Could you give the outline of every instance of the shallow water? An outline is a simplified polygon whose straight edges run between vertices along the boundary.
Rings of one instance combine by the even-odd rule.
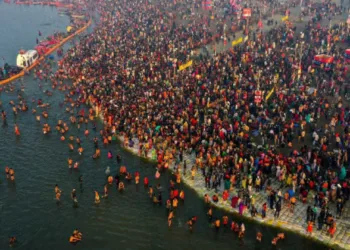
[[[131,172],[140,171],[142,180],[146,174],[154,185],[155,165],[139,158],[122,149],[116,143],[102,148],[102,158],[94,161],[89,157],[93,154],[92,129],[89,138],[83,137],[84,125],[80,131],[72,127],[68,134],[81,137],[85,151],[83,156],[69,152],[67,142],[61,142],[57,133],[54,129],[58,119],[68,121],[69,115],[58,105],[63,99],[63,93],[56,90],[53,97],[47,97],[42,91],[52,88],[49,83],[40,83],[44,86],[40,89],[37,82],[30,75],[22,80],[25,87],[23,95],[27,101],[30,109],[37,107],[31,100],[40,98],[51,104],[47,121],[54,131],[45,137],[41,132],[44,119],[38,124],[31,112],[21,113],[15,118],[8,103],[17,98],[17,92],[3,92],[0,97],[4,109],[8,114],[8,127],[0,127],[0,181],[0,250],[9,249],[6,237],[14,235],[19,239],[15,249],[48,249],[52,250],[73,249],[128,249],[132,250],[139,249],[151,250],[164,249],[277,249],[326,249],[325,247],[289,232],[286,239],[275,247],[271,246],[271,241],[278,231],[261,225],[245,221],[246,231],[244,242],[240,242],[236,234],[222,228],[218,234],[211,228],[206,216],[207,209],[202,201],[191,189],[184,187],[186,198],[185,204],[176,209],[173,227],[169,231],[167,224],[165,207],[153,206],[142,184],[138,188],[133,184],[127,184],[125,193],[117,192],[115,186],[109,187],[109,199],[103,199],[98,206],[94,205],[94,189],[102,193],[105,180],[105,168],[110,165],[113,176],[120,167],[115,160],[107,160],[107,151],[112,150],[115,156],[118,152],[122,157],[122,164],[127,166]],[[31,48],[35,46],[35,40],[39,28],[44,36],[56,30],[64,30],[68,22],[67,17],[57,16],[57,11],[52,7],[7,5],[0,1],[0,33],[9,39],[0,39],[0,53],[15,62],[15,57],[19,48]],[[75,227],[83,233],[83,241],[75,246],[68,244],[68,239]],[[3,168],[7,165],[14,168],[16,175],[16,183],[7,182]],[[185,221],[194,214],[199,218],[193,234],[189,233]],[[54,185],[57,183],[63,192],[61,205],[57,205],[54,199]],[[69,171],[67,164],[68,156],[81,163],[79,171]],[[69,193],[75,187],[78,192],[79,208],[73,208]],[[162,173],[161,184],[165,188],[171,177],[171,173]],[[263,232],[263,242],[259,244],[255,241],[256,231]],[[16,121],[21,131],[20,139],[14,136],[14,125]],[[82,174],[84,182],[82,191],[79,187],[78,178]],[[222,216],[221,211],[214,211],[215,216]],[[165,189],[163,197],[164,202],[168,196]],[[15,83],[16,90],[23,83]],[[242,221],[235,216],[234,221]],[[16,28],[10,28],[9,22]],[[98,129],[103,126],[99,122]],[[52,24],[39,26],[48,23]]]

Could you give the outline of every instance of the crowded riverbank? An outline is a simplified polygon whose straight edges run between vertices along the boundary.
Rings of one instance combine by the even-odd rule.
[[[283,226],[290,229],[301,232],[303,234],[309,233],[314,239],[320,240],[327,244],[334,245],[338,245],[342,247],[346,247],[347,241],[349,239],[347,229],[348,225],[340,220],[339,224],[337,224],[337,233],[333,239],[333,235],[329,235],[328,231],[314,233],[310,234],[310,227],[306,227],[310,223],[308,215],[308,220],[304,221],[304,220],[301,216],[295,217],[292,212],[290,206],[294,207],[295,206],[294,202],[291,203],[290,196],[286,198],[286,194],[289,196],[290,187],[282,190],[280,187],[281,184],[279,180],[278,185],[275,183],[271,183],[267,188],[268,193],[272,190],[278,190],[279,195],[279,199],[281,199],[283,194],[286,205],[285,204],[283,208],[279,208],[278,213],[283,213],[280,220],[273,220],[269,219],[261,220],[259,221],[264,221],[269,224],[273,224],[279,226]],[[211,197],[217,196],[220,198],[222,197],[216,193],[219,191],[209,191],[205,189],[206,184],[205,179],[207,178],[204,174],[200,180],[194,184],[192,179],[193,173],[198,170],[198,157],[197,160],[191,159],[187,159],[189,160],[188,164],[196,166],[196,170],[191,167],[187,174],[186,173],[188,183],[203,195],[206,193]],[[142,144],[140,145],[136,142],[129,141],[131,137],[123,138],[124,145],[132,144],[135,149],[133,150],[139,154],[150,152],[147,155],[155,160],[159,155],[158,147],[157,152],[156,154],[155,149],[149,148],[149,143],[152,144],[154,143],[145,141],[146,145]],[[231,200],[236,197],[238,202],[240,198],[237,193],[235,197],[229,196],[231,198],[226,202],[226,206],[215,204],[218,206],[232,211],[232,204],[230,204]],[[305,198],[299,197],[303,203],[307,203],[308,199],[313,201],[314,200],[313,196],[318,196],[317,194],[313,195],[312,189],[309,195],[309,189]],[[327,216],[334,218],[333,214],[338,214],[340,213],[332,209],[338,208],[336,209],[339,210],[338,205],[328,210],[327,208]],[[256,207],[261,207],[269,201],[265,197],[256,201]],[[292,209],[297,209],[299,215],[302,213],[308,214],[306,212],[307,205],[296,206],[298,207]],[[292,183],[294,179],[292,175],[287,178],[291,178],[290,182]],[[246,215],[250,213],[250,212],[247,208],[245,214]],[[327,225],[327,230],[333,226],[331,225]],[[181,165],[177,165],[176,168],[177,169],[181,168]],[[167,161],[166,165],[168,165],[166,168],[170,167]],[[203,169],[201,170],[205,173],[207,170]],[[277,191],[274,196],[274,200],[276,198]],[[310,207],[314,207],[311,201]],[[347,213],[347,207],[343,210]],[[316,223],[316,219],[314,219],[312,223]],[[295,188],[293,188],[292,192],[295,193]],[[272,214],[275,215],[275,211],[273,210]],[[273,205],[270,205],[271,209],[273,209]],[[284,214],[286,210],[288,215]],[[248,188],[245,185],[244,189]],[[246,205],[246,200],[243,205]],[[318,200],[317,202],[314,204],[318,204]],[[238,183],[238,188],[240,185]],[[315,218],[318,216],[316,214]],[[250,197],[248,200],[252,198]]]
[[[264,192],[250,191],[248,196],[238,188],[242,185],[244,191],[250,185],[253,190],[257,182],[249,175],[238,181],[238,185],[234,181],[234,185],[237,190],[232,192],[232,183],[229,194],[223,190],[228,190],[223,181],[224,176],[216,177],[221,179],[218,184],[213,183],[205,174],[200,174],[211,170],[206,168],[200,170],[196,153],[184,154],[183,159],[190,168],[184,167],[183,163],[175,163],[168,166],[173,173],[178,174],[181,168],[181,177],[185,183],[196,191],[204,200],[207,196],[211,197],[211,205],[229,212],[232,212],[261,223],[279,228],[296,232],[303,236],[317,241],[336,249],[340,248],[347,249],[350,242],[350,225],[346,218],[349,213],[349,207],[338,203],[328,206],[326,212],[323,208],[321,211],[328,214],[329,218],[337,218],[336,234],[330,234],[329,225],[323,228],[324,223],[319,216],[319,196],[318,191],[308,190],[305,195],[301,194],[294,200],[290,198],[290,193],[294,197],[295,190],[291,188],[294,176],[289,176],[290,180],[285,180],[291,183],[287,185],[281,182],[279,170],[273,174],[277,174],[276,179],[265,179],[266,182],[259,188]],[[140,153],[140,148],[144,147],[139,142],[137,138],[133,138],[132,148],[128,146],[129,142],[125,143],[125,137],[121,136],[119,139],[124,144],[126,149],[131,151],[136,155],[142,156],[157,162],[155,150],[153,147],[147,155]],[[277,208],[270,204],[270,209],[266,209],[271,199],[271,192],[274,201],[283,199],[283,205],[279,204]],[[332,190],[344,189],[344,186],[333,186]],[[255,145],[263,152],[263,145]],[[253,203],[255,212],[251,211],[252,201]],[[341,217],[333,216],[341,213]],[[312,228],[309,222],[312,218]],[[243,207],[239,206],[242,201]],[[317,227],[316,231],[313,227]]]
[[[347,156],[329,155],[327,164],[321,151],[327,152],[327,138],[332,139],[333,134],[325,131],[322,138],[313,133],[319,111],[314,114],[313,97],[306,89],[315,85],[302,84],[309,80],[306,72],[314,52],[305,53],[302,81],[294,81],[290,62],[279,60],[277,51],[293,45],[292,32],[284,26],[273,26],[270,33],[258,35],[254,42],[267,45],[265,49],[259,46],[267,65],[254,55],[255,45],[249,41],[227,53],[214,52],[214,57],[201,58],[186,70],[180,71],[180,66],[191,59],[192,50],[211,43],[197,31],[204,27],[199,24],[185,24],[171,21],[173,10],[184,17],[189,5],[185,0],[177,4],[160,1],[156,3],[145,2],[139,14],[131,11],[139,2],[114,3],[100,1],[96,7],[101,14],[100,23],[92,34],[83,37],[77,47],[70,48],[59,63],[57,73],[47,61],[32,77],[41,93],[32,98],[27,92],[25,84],[4,87],[4,105],[9,111],[2,113],[6,141],[16,135],[16,143],[21,147],[10,153],[25,162],[26,155],[18,153],[25,148],[32,148],[30,156],[49,154],[35,161],[36,171],[25,171],[32,166],[26,163],[25,168],[11,164],[16,173],[8,172],[8,188],[15,196],[17,187],[21,189],[22,198],[16,202],[26,205],[24,197],[29,194],[12,182],[20,183],[27,178],[35,187],[27,213],[32,213],[33,206],[40,213],[37,203],[57,205],[41,213],[55,222],[51,227],[44,224],[37,234],[47,238],[51,242],[21,242],[21,234],[14,234],[22,247],[66,245],[68,236],[71,243],[82,242],[72,247],[85,248],[91,244],[97,248],[106,243],[110,237],[122,237],[119,246],[155,249],[192,247],[205,249],[206,245],[226,249],[232,248],[232,244],[249,249],[270,246],[310,248],[313,242],[297,244],[293,233],[283,234],[282,229],[269,232],[263,225],[249,224],[243,218],[249,214],[256,218],[265,213],[265,221],[286,226],[277,219],[272,222],[271,216],[302,225],[305,234],[316,235],[311,226],[320,216],[322,235],[328,240],[332,235],[337,240],[339,231],[343,236],[342,219],[346,210],[347,186],[336,187],[337,193],[330,184],[345,184],[348,177],[341,167],[338,180],[334,176],[337,164],[347,164]],[[337,67],[331,73],[337,76],[335,84],[319,86],[322,94],[336,92],[331,100],[314,99],[330,107],[323,122],[332,117],[331,131],[338,132],[340,125],[333,125],[333,118],[340,109],[335,104],[338,96],[345,96],[334,87],[342,84],[341,69]],[[281,68],[279,83],[276,87],[277,98],[271,103],[254,104],[252,92],[264,82],[269,83],[271,75],[276,78],[275,68]],[[124,147],[157,161],[157,168],[125,153],[115,142],[118,135],[124,135],[122,142]],[[320,40],[327,32],[315,30],[316,22],[308,23],[309,32],[305,41]],[[300,203],[310,200],[315,189],[319,192],[315,203],[317,212],[302,210],[308,205]],[[197,201],[196,196],[181,183],[186,182],[204,196],[205,204]],[[291,79],[296,86],[306,85],[305,89],[291,93],[285,92]],[[323,151],[303,147],[299,150],[298,137],[309,146],[321,147]],[[342,41],[344,25],[332,33]],[[154,231],[167,236],[166,241],[151,237]],[[328,46],[338,60],[341,53],[336,46]],[[333,202],[346,208],[335,215]],[[31,137],[30,125],[39,141],[27,142]],[[307,130],[307,135],[288,123],[292,122]],[[31,123],[16,123],[31,115]],[[316,69],[316,77],[327,77],[321,70]],[[340,120],[346,125],[348,116],[338,115]],[[219,30],[222,25],[204,18]],[[202,13],[197,2],[192,11]],[[178,246],[189,236],[189,245]],[[94,120],[100,116],[103,120],[103,126]],[[13,220],[15,215],[7,210],[6,215]],[[224,211],[213,209],[213,205],[224,207]],[[330,147],[337,149],[342,144],[338,142]],[[265,64],[267,72],[258,74]],[[52,160],[52,166],[48,167],[47,156]],[[255,129],[261,134],[253,139]],[[180,59],[174,66],[174,55]],[[167,169],[174,169],[174,174],[169,174]],[[271,126],[271,119],[279,126]],[[290,94],[292,100],[284,102]],[[346,139],[343,135],[340,141],[345,143]],[[334,14],[340,10],[334,7]],[[297,203],[292,205],[294,196]],[[27,113],[30,106],[32,114]]]

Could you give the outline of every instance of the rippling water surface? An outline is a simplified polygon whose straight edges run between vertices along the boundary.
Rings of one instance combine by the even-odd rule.
[[[107,151],[112,150],[115,156],[118,152],[122,157],[122,164],[126,165],[131,172],[139,171],[142,177],[148,175],[152,182],[155,171],[155,165],[130,154],[114,144],[102,149],[102,158],[94,161],[90,157],[93,152],[92,133],[90,138],[81,140],[85,151],[83,157],[68,151],[67,142],[61,142],[56,131],[45,137],[41,132],[42,125],[36,121],[31,112],[21,113],[15,119],[8,101],[16,99],[22,83],[25,87],[23,95],[29,104],[29,109],[37,107],[31,100],[40,98],[51,104],[47,121],[54,130],[58,118],[68,122],[69,116],[58,105],[63,99],[63,93],[55,91],[53,97],[44,96],[43,91],[51,88],[50,83],[40,83],[44,86],[40,89],[37,81],[28,75],[22,82],[15,83],[16,92],[3,92],[0,97],[4,109],[8,114],[8,127],[0,127],[0,222],[0,249],[8,249],[8,236],[16,235],[19,243],[13,248],[26,250],[39,249],[61,250],[66,249],[128,249],[132,250],[139,249],[151,250],[164,249],[277,249],[271,246],[271,239],[277,234],[277,230],[245,221],[247,232],[243,243],[238,241],[237,236],[230,231],[222,229],[217,235],[207,221],[205,205],[190,188],[185,187],[186,202],[177,209],[173,227],[169,230],[167,226],[165,207],[155,206],[149,200],[147,192],[141,184],[138,188],[132,184],[128,184],[124,193],[117,192],[114,186],[109,189],[109,199],[102,199],[99,206],[94,205],[94,189],[102,193],[105,180],[105,168],[110,165],[113,176],[119,167],[116,161],[107,159]],[[8,5],[0,1],[0,55],[4,56],[8,62],[13,64],[19,48],[29,49],[35,46],[35,40],[39,30],[46,36],[57,30],[64,30],[69,18],[58,15],[56,9],[49,7]],[[324,247],[289,232],[285,241],[278,243],[278,249],[323,249]],[[68,244],[68,239],[75,227],[83,232],[83,241],[75,246]],[[15,169],[16,183],[6,181],[4,169],[6,165]],[[192,215],[197,215],[198,220],[193,234],[189,233],[185,222]],[[66,160],[70,156],[81,163],[79,171],[69,171]],[[73,208],[69,193],[74,187],[78,190],[79,208]],[[54,187],[56,182],[63,191],[61,204],[57,205],[54,199]],[[165,188],[171,177],[170,173],[164,173],[160,182]],[[84,127],[80,131],[72,127],[69,135],[83,137]],[[263,242],[259,244],[255,241],[256,231],[263,231]],[[21,131],[20,139],[14,136],[14,125],[16,121]],[[78,176],[83,175],[83,190],[79,189]],[[167,192],[164,192],[163,201],[167,198]],[[215,215],[222,216],[221,212],[216,211]]]

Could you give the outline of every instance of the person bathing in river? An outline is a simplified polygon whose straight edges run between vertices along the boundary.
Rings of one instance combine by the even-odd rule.
[[[73,167],[74,169],[78,169],[79,165],[79,162],[76,162]]]
[[[238,235],[241,240],[244,236],[245,232],[245,226],[243,222],[242,222],[240,227],[239,234]]]
[[[170,210],[168,217],[168,227],[170,228],[172,224],[172,220],[173,220],[175,216],[174,215],[174,211],[172,210]]]
[[[81,241],[81,238],[80,238],[76,235],[73,233],[70,237],[69,241],[71,244],[75,244]]]
[[[79,230],[78,232],[78,229],[76,229],[73,231],[73,235],[78,238],[81,239],[82,239],[82,234]]]
[[[125,177],[125,178],[130,184],[131,179],[132,181],[132,176],[130,172],[127,172],[126,176]]]
[[[13,181],[15,180],[15,173],[13,169],[11,167],[9,170],[10,178],[10,180]]]
[[[111,171],[109,166],[108,165],[105,171],[106,176],[109,176]]]
[[[61,191],[56,183],[55,188],[56,189],[54,189],[56,194],[59,193],[61,193]]]
[[[16,136],[20,136],[20,131],[17,125],[16,123],[14,128],[15,134]]]
[[[108,184],[104,185],[104,194],[103,198],[108,198],[108,185],[106,185]]]
[[[221,223],[221,220],[218,218],[217,217],[214,221],[213,225],[214,225],[216,232],[220,232],[219,231]]]
[[[14,246],[17,241],[16,237],[14,236],[10,237],[9,238],[9,246],[12,247]]]
[[[148,189],[148,193],[150,198],[152,199],[153,195],[153,188],[151,184]]]
[[[158,198],[157,198],[156,194],[153,194],[152,200],[154,204],[158,204],[159,202]]]
[[[2,119],[3,121],[7,119],[6,118],[7,116],[5,111],[3,109],[1,112]]]
[[[77,206],[78,202],[77,198],[76,191],[74,188],[71,193],[71,198],[73,201],[74,206]]]
[[[9,179],[10,177],[10,171],[9,173],[10,169],[7,165],[5,168],[6,178]]]
[[[61,192],[56,192],[55,197],[56,201],[59,202],[60,202]]]
[[[262,233],[259,231],[256,235],[256,240],[259,242],[263,241],[262,240]]]
[[[210,222],[211,222],[213,213],[212,207],[210,207],[207,213],[209,221]]]
[[[193,231],[193,228],[197,220],[197,217],[196,216],[192,216],[187,222],[188,228],[189,226],[189,230],[192,234]]]
[[[113,159],[113,155],[111,150],[109,150],[107,154],[108,159]]]
[[[99,204],[100,202],[100,197],[98,192],[96,191],[94,191],[95,195],[95,204]]]
[[[120,192],[124,190],[125,188],[124,183],[123,182],[119,182],[118,189]]]
[[[162,203],[162,199],[163,201],[162,195],[161,191],[160,193],[159,191],[158,198],[158,203],[161,207]]]
[[[139,183],[140,177],[139,172],[135,172],[134,177],[135,175],[134,180],[135,178],[135,184],[138,185]]]
[[[68,165],[70,169],[72,168],[73,164],[73,160],[70,158],[68,158]]]
[[[1,126],[6,127],[8,125],[7,122],[6,113],[3,109],[1,113],[1,114],[3,122],[3,125]]]

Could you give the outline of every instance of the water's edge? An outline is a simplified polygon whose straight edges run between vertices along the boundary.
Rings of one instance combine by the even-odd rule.
[[[305,228],[299,225],[293,224],[289,224],[288,222],[278,219],[277,220],[270,218],[263,219],[257,216],[255,217],[251,217],[249,211],[246,210],[243,214],[244,218],[245,219],[251,222],[259,223],[279,229],[296,233],[304,238],[318,242],[333,249],[350,249],[350,246],[347,244],[331,238],[327,236],[328,237],[319,239],[319,235],[314,234],[312,235],[307,235]],[[195,164],[195,156],[186,154],[183,159],[187,161],[187,171],[185,176],[181,170],[181,176],[184,183],[189,187],[194,190],[196,194],[201,198],[199,199],[204,199],[205,194],[212,196],[215,192],[211,190],[210,191],[204,188],[204,178],[200,175],[196,174],[195,178],[201,178],[198,180],[194,181],[190,178],[191,174],[191,166]],[[123,134],[118,136],[118,141],[123,149],[139,157],[144,159],[155,163],[156,161],[152,159],[151,154],[153,148],[149,151],[147,157],[140,156],[138,152],[138,147],[139,143],[137,138],[133,138],[134,144],[133,148],[124,146],[124,138]],[[219,203],[214,203],[210,198],[210,204],[215,207],[223,210],[232,214],[239,215],[239,213],[231,207],[230,202],[229,204],[230,199],[229,198],[225,204],[220,194],[216,194],[219,196]],[[174,164],[171,166],[169,166],[169,170],[174,174]],[[183,163],[180,163],[181,167],[183,167]],[[102,115],[101,120],[103,121]]]

